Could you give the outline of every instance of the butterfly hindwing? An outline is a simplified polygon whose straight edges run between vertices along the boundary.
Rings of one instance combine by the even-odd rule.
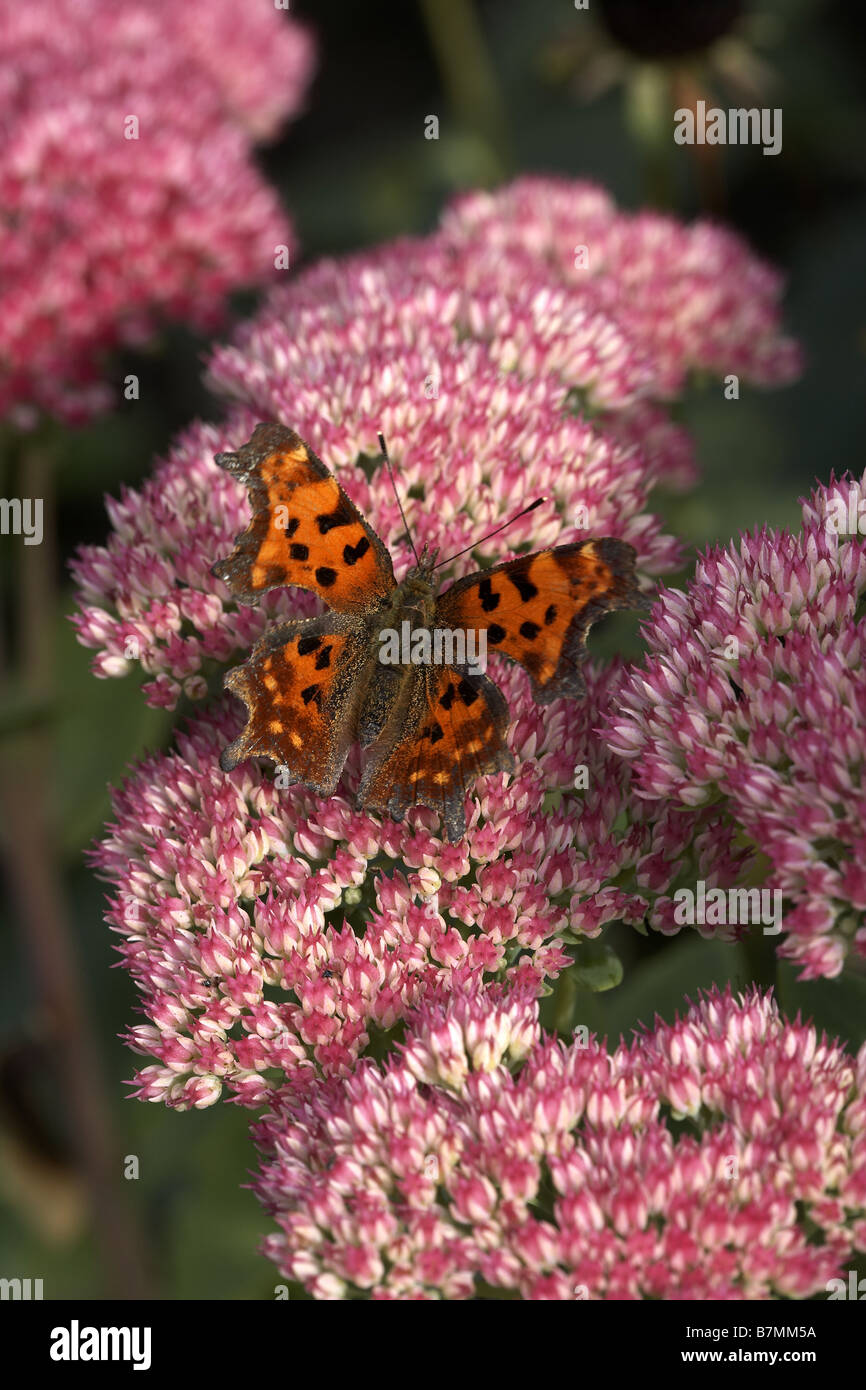
[[[405,699],[397,702],[379,743],[372,750],[359,788],[357,804],[401,819],[410,805],[423,804],[438,812],[449,842],[456,842],[465,831],[464,797],[477,776],[514,767],[504,739],[508,716],[507,703],[496,686],[486,677],[448,666],[420,666],[413,668]]]
[[[247,705],[248,721],[243,733],[222,753],[221,765],[226,772],[250,756],[264,756],[287,768],[292,782],[299,781],[324,796],[333,794],[356,730],[357,709],[365,688],[370,659],[369,638],[364,624],[352,615],[329,613],[319,617],[285,624],[267,632],[254,648],[247,662],[226,674],[225,685]]]
[[[329,471],[296,433],[279,424],[259,424],[248,442],[236,453],[217,454],[216,463],[248,487],[252,513],[249,527],[237,538],[232,555],[212,566],[212,573],[225,582],[239,601],[250,604],[270,589],[291,584],[316,592],[336,612],[361,612],[389,594],[395,585],[390,556],[384,545]]]
[[[608,538],[580,542],[530,554],[460,579],[437,599],[436,624],[458,628],[486,630],[488,654],[496,650],[522,665],[531,677],[534,697],[540,704],[584,691],[578,664],[584,655],[587,631],[596,620],[611,609],[645,606],[635,578],[635,550],[626,542]]]

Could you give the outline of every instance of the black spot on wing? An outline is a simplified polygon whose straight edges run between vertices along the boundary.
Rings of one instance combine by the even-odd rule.
[[[347,501],[341,498],[332,512],[319,515],[316,519],[318,528],[321,535],[326,535],[333,529],[338,527],[355,524],[357,519]]]
[[[495,610],[500,602],[500,595],[493,592],[490,578],[486,577],[480,582],[478,590],[482,608],[484,612],[490,612]]]
[[[337,576],[336,571],[329,567],[322,566],[316,569],[315,574],[315,578],[317,582],[321,587],[326,588],[330,587],[335,583]]]
[[[508,578],[517,590],[522,600],[526,602],[537,596],[538,592],[537,588],[525,572],[518,571],[513,573],[507,573]]]
[[[349,566],[355,565],[367,552],[370,548],[370,543],[366,536],[362,536],[356,546],[346,545],[343,550],[343,558],[345,563]]]

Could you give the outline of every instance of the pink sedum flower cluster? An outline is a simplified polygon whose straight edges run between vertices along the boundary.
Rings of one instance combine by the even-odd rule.
[[[866,958],[866,776],[866,694],[864,594],[866,590],[866,530],[858,522],[866,513],[866,477],[859,481],[847,478],[821,486],[803,506],[803,528],[799,534],[762,531],[743,537],[739,545],[710,551],[700,562],[688,591],[663,590],[645,633],[651,652],[644,666],[632,671],[606,724],[609,746],[632,763],[637,795],[693,807],[723,800],[724,815],[769,861],[764,887],[783,893],[785,937],[779,953],[799,964],[804,979],[839,975],[849,953]]]
[[[805,1024],[783,1020],[770,996],[711,993],[670,1026],[662,1022],[610,1053],[592,1039],[556,1042],[539,1037],[535,1004],[518,993],[475,996],[457,990],[450,999],[430,1001],[413,1018],[406,1043],[383,1066],[365,1059],[345,1082],[320,1080],[266,1117],[256,1128],[264,1163],[253,1186],[279,1227],[263,1246],[282,1274],[321,1299],[467,1299],[480,1296],[544,1300],[656,1298],[706,1300],[805,1298],[820,1293],[866,1243],[866,1050],[855,1058]]]
[[[378,1033],[391,1031],[421,998],[466,976],[485,986],[505,978],[537,993],[570,962],[560,937],[593,938],[613,918],[639,923],[650,907],[641,883],[661,893],[695,856],[708,875],[736,857],[727,832],[712,813],[650,804],[628,794],[628,769],[593,732],[606,713],[620,673],[587,668],[587,698],[538,709],[522,673],[501,663],[494,673],[511,705],[508,741],[519,771],[478,780],[467,798],[467,834],[456,846],[443,842],[433,813],[416,807],[401,825],[354,809],[360,763],[353,754],[335,797],[323,799],[299,785],[281,788],[271,769],[251,760],[226,775],[218,766],[219,751],[239,732],[239,713],[223,703],[178,735],[176,751],[148,758],[114,797],[114,821],[92,861],[114,889],[107,919],[122,938],[121,958],[140,988],[147,1022],[129,1030],[130,1045],[153,1060],[135,1078],[138,1096],[180,1108],[209,1106],[226,1088],[246,1105],[258,1106],[320,1074],[347,1075]],[[587,790],[574,791],[575,766],[586,768]]]
[[[48,0],[22,5],[0,0],[0,263],[0,415],[28,427],[42,410],[74,423],[109,405],[116,394],[100,374],[100,354],[110,346],[146,342],[166,315],[212,329],[227,291],[241,285],[265,282],[274,272],[277,246],[294,244],[288,221],[251,160],[252,141],[270,136],[299,108],[312,69],[312,44],[307,32],[264,0],[240,7],[226,0],[203,7],[177,5],[171,0],[118,5],[109,0],[74,0],[59,13]]]
[[[377,456],[377,431],[385,432],[417,545],[427,541],[457,552],[512,515],[517,505],[545,495],[550,501],[508,532],[507,546],[539,547],[607,533],[633,543],[641,571],[656,576],[678,563],[679,547],[646,508],[654,485],[682,486],[693,478],[689,442],[658,402],[671,392],[671,371],[655,372],[646,283],[640,331],[631,324],[636,278],[653,276],[652,261],[614,257],[613,244],[636,219],[617,212],[605,193],[583,183],[523,179],[497,195],[484,195],[485,223],[477,226],[472,202],[458,202],[437,233],[335,262],[321,262],[273,293],[259,314],[211,357],[210,384],[236,408],[222,429],[192,429],[144,489],[109,505],[114,531],[106,547],[85,548],[75,567],[82,602],[76,623],[81,641],[97,650],[95,674],[120,676],[140,661],[150,702],[172,707],[180,693],[204,695],[208,663],[249,645],[270,616],[310,611],[307,599],[284,593],[253,613],[238,610],[209,567],[227,553],[249,514],[244,491],[213,464],[214,451],[239,447],[258,420],[279,419],[295,427],[329,466],[395,553],[398,575],[410,560],[399,515],[384,469],[363,467]],[[723,279],[711,317],[716,356],[696,357],[683,326],[677,383],[695,362],[714,369],[718,360],[764,381],[788,379],[796,363],[789,343],[778,334],[776,280],[732,237],[718,234],[725,247],[709,263]],[[681,238],[713,239],[666,222],[672,245],[666,280],[675,285],[656,333],[665,334],[678,316],[684,326],[711,276],[695,247],[686,255]],[[557,258],[562,243],[549,230],[564,220],[565,241],[582,231],[595,246],[607,245],[608,268],[581,279]],[[485,564],[503,558],[504,544],[475,545]],[[464,556],[455,575],[476,565]]]
[[[776,271],[753,256],[736,233],[701,219],[688,227],[672,217],[653,212],[621,213],[602,188],[555,178],[526,177],[495,193],[473,192],[458,198],[443,218],[443,235],[473,277],[482,265],[496,283],[512,282],[528,297],[538,317],[602,316],[616,326],[618,338],[627,344],[634,374],[639,360],[652,397],[671,398],[681,392],[688,372],[699,370],[715,375],[742,374],[759,385],[781,385],[794,379],[802,369],[799,345],[779,332],[779,300],[783,282]],[[520,342],[529,327],[492,296],[486,321],[503,337],[510,320]],[[532,293],[543,266],[551,283],[547,296]],[[609,336],[603,354],[615,350]]]
[[[147,15],[157,17],[166,34],[187,50],[191,63],[208,75],[219,93],[224,108],[256,141],[274,138],[283,123],[301,109],[315,66],[315,46],[309,30],[286,15],[291,5],[252,3],[241,7],[225,2],[203,6],[178,6],[170,0],[148,0]]]

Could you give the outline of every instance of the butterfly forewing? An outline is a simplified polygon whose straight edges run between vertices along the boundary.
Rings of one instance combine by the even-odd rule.
[[[562,696],[582,694],[583,684],[579,668],[589,627],[606,612],[617,608],[641,606],[642,600],[635,581],[635,550],[625,542],[604,537],[529,554],[459,580],[437,599],[436,622],[446,627],[486,630],[488,652],[497,651],[522,665],[530,675],[536,700],[544,704]]]
[[[393,590],[395,583],[388,550],[325,466],[295,432],[277,424],[259,424],[250,441],[237,452],[217,455],[218,464],[248,487],[252,513],[249,528],[237,538],[232,555],[212,566],[212,574],[223,580],[242,603],[254,603],[265,591],[290,584],[314,591],[335,611],[360,613]]]

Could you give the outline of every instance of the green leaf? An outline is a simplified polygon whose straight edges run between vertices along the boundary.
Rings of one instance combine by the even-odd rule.
[[[636,968],[631,968],[621,987],[603,997],[600,1002],[604,1012],[603,1031],[613,1040],[621,1035],[627,1038],[642,1023],[650,1024],[656,1013],[669,1022],[687,1007],[686,997],[696,1000],[700,989],[707,989],[716,983],[722,990],[730,980],[734,988],[741,989],[748,984],[742,957],[736,946],[700,938],[695,932],[667,940],[651,957],[642,959]]]
[[[621,960],[611,947],[602,942],[593,941],[579,945],[575,954],[575,965],[569,973],[573,978],[576,985],[596,993],[607,991],[619,985],[623,978],[623,968]]]
[[[778,966],[778,993],[780,1006],[788,1017],[793,1018],[799,1010],[805,1019],[812,1019],[819,1031],[826,1031],[831,1038],[838,1037],[847,1044],[851,1051],[856,1051],[866,1039],[866,980],[862,975],[846,972],[836,979],[828,980],[797,981],[798,967],[784,960]]]

